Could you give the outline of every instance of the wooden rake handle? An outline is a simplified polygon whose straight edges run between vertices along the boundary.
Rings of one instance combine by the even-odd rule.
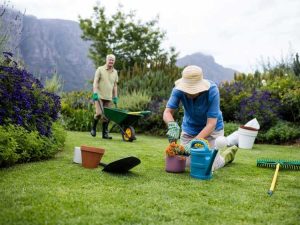
[[[275,187],[277,178],[279,171],[280,165],[281,164],[277,163],[275,172],[273,178],[270,189],[269,188],[268,194],[271,196],[273,194]]]

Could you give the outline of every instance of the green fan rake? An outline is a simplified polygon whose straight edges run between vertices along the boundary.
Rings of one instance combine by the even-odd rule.
[[[292,160],[282,160],[264,159],[258,159],[257,162],[257,166],[260,167],[276,168],[275,171],[271,185],[270,190],[269,188],[268,194],[271,196],[273,194],[277,178],[279,172],[279,168],[281,169],[296,170],[300,170],[300,161]]]

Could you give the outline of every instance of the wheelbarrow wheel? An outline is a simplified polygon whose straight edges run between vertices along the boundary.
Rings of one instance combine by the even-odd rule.
[[[133,142],[131,141],[136,140],[135,135],[135,131],[133,127],[131,126],[128,127],[124,129],[124,133],[122,133],[122,137],[124,141],[126,141]]]

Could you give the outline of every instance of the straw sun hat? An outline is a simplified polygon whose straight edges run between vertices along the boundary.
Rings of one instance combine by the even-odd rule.
[[[189,94],[195,94],[200,92],[207,91],[210,87],[210,83],[207,79],[203,79],[203,73],[201,68],[197,66],[193,65],[184,68],[182,72],[182,76],[179,80],[175,81],[175,89],[177,89]]]

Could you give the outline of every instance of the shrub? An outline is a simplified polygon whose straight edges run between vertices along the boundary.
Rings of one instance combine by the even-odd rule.
[[[167,69],[154,71],[149,71],[145,73],[136,74],[135,76],[128,80],[120,80],[120,88],[121,94],[126,95],[135,91],[138,92],[142,92],[146,93],[151,96],[152,99],[160,99],[169,97],[169,96],[174,85],[174,81],[180,78],[179,69],[173,69],[168,71]]]
[[[151,112],[150,116],[138,122],[138,128],[142,131],[143,131],[148,134],[162,136],[166,136],[167,131],[167,127],[164,121],[163,120],[163,113],[167,102],[164,100],[160,101],[154,100],[150,103],[149,108],[152,113]],[[183,110],[180,106],[179,109],[175,111],[174,116],[175,119],[178,123],[180,126],[182,123],[183,114]]]
[[[55,94],[46,91],[40,81],[24,69],[19,68],[17,63],[13,59],[11,53],[4,52],[4,57],[0,61],[0,141],[0,167],[12,166],[15,163],[19,163],[47,159],[52,157],[63,147],[66,135],[61,125],[54,123],[57,119],[61,107],[60,102],[60,97]]]
[[[277,144],[281,144],[287,142],[293,141],[299,138],[300,138],[300,130],[299,126],[295,125],[292,123],[283,121],[279,121],[277,124],[264,133],[262,132],[258,132],[257,140],[260,142],[270,143]]]
[[[36,131],[28,131],[24,128],[20,126],[10,125],[4,126],[0,126],[0,167],[4,167],[13,165],[15,163],[22,163],[26,162],[42,160],[52,158],[60,150],[61,150],[65,142],[66,132],[58,122],[53,124],[51,137],[42,136]]]
[[[250,96],[250,92],[247,91],[247,88],[245,84],[241,81],[235,81],[230,83],[226,82],[227,83],[222,83],[219,85],[220,95],[220,107],[225,121],[233,121],[235,120],[234,113],[232,112],[236,112],[239,111],[240,105],[241,100],[246,97]]]
[[[7,167],[12,165],[19,159],[19,155],[16,152],[17,147],[17,143],[12,136],[12,134],[8,132],[1,126],[0,127],[0,167]]]
[[[238,130],[238,129],[240,125],[236,123],[230,122],[224,122],[224,135],[225,137]]]
[[[39,80],[25,70],[23,69],[19,69],[15,63],[13,66],[4,66],[0,65],[0,125],[6,125],[11,123],[17,125],[23,126],[26,130],[31,131],[37,130],[41,135],[49,136],[51,133],[51,128],[52,122],[58,118],[58,113],[60,110],[60,97],[52,93],[44,91],[43,86]]]
[[[300,122],[300,86],[299,88],[293,89],[291,89],[284,93],[281,99],[281,110],[280,108],[281,114],[285,120],[293,122]]]
[[[62,108],[61,112],[62,114],[62,119],[64,127],[69,130],[80,131],[87,131],[91,129],[91,122],[94,115],[94,109],[92,103],[90,99],[92,93],[87,91],[73,91],[75,92],[64,93],[62,96]]]
[[[146,92],[140,91],[134,91],[130,93],[128,93],[125,95],[121,95],[119,100],[118,107],[122,109],[125,109],[129,111],[139,111],[148,110],[147,108],[151,100],[151,98]]]
[[[280,102],[277,98],[272,96],[270,92],[266,91],[254,91],[251,96],[243,99],[240,104],[240,110],[235,113],[235,118],[243,124],[252,119],[256,117],[258,121],[262,130],[266,130],[277,122],[279,116],[279,112]]]
[[[63,88],[63,81],[62,77],[61,77],[55,72],[51,78],[50,79],[46,77],[45,84],[45,85],[44,89],[49,92],[52,93],[58,93],[56,94],[61,95]]]

